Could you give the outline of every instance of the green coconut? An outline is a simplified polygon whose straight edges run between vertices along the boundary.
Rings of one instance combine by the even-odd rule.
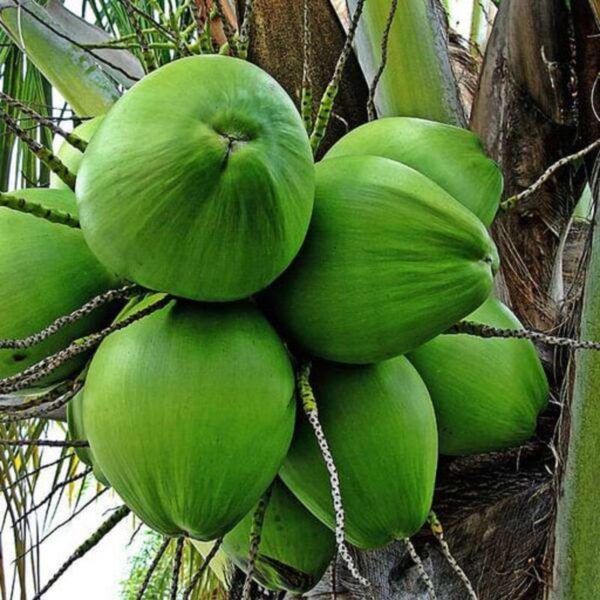
[[[486,156],[479,138],[468,130],[441,123],[416,118],[400,117],[391,117],[374,121],[359,127],[347,134],[332,147],[325,158],[331,158],[349,155],[375,155],[401,162],[422,173],[436,183],[476,215],[487,227],[491,224],[497,212],[503,189],[503,178],[498,166]]]
[[[248,513],[273,480],[286,453],[293,433],[295,407],[293,371],[285,348],[271,326],[252,304],[201,305],[184,301],[174,302],[105,339],[92,359],[85,386],[84,427],[95,459],[115,490],[143,521],[161,534],[211,540],[223,535]]]
[[[73,440],[87,440],[87,436],[85,432],[83,420],[83,411],[84,393],[82,389],[70,400],[67,406],[67,418],[69,437]],[[94,475],[99,482],[110,488],[110,484],[98,466],[89,447],[76,447],[75,452],[80,461],[93,468]]]
[[[82,227],[88,243],[100,260],[119,274],[146,287],[194,300],[227,301],[248,297],[271,283],[290,263],[299,250],[308,229],[314,197],[314,168],[310,145],[302,121],[291,99],[276,81],[258,67],[238,59],[215,55],[185,58],[162,67],[140,81],[118,101],[105,118],[85,152],[77,180],[76,192],[80,207]]]
[[[373,365],[349,366],[324,363],[315,365],[312,380],[321,421],[339,476],[343,505],[345,511],[347,540],[361,549],[380,548],[393,540],[411,536],[421,528],[431,508],[437,462],[437,432],[434,412],[426,386],[412,365],[402,356]],[[305,418],[300,418],[291,447],[280,472],[283,481],[307,508],[330,528],[334,527],[335,519],[328,475],[311,427]]]
[[[534,434],[538,415],[545,407],[549,394],[548,382],[534,345],[529,340],[504,339],[496,338],[484,339],[464,334],[451,334],[439,336],[407,355],[427,385],[435,408],[439,433],[440,452],[450,455],[466,455],[493,451],[518,446]],[[521,324],[512,312],[497,299],[491,298],[465,319],[499,328],[522,329]]]
[[[73,175],[77,175],[84,154],[65,140],[61,145],[57,152],[58,157]],[[89,142],[103,120],[104,116],[102,115],[86,121],[74,129],[73,133],[83,140]],[[67,185],[57,176],[53,173],[50,174],[50,187],[57,189],[69,189]]]
[[[273,485],[270,501],[265,512],[260,544],[253,577],[260,585],[274,591],[281,591],[285,590],[301,594],[313,588],[322,578],[336,551],[336,547],[334,534],[311,514],[294,496],[280,480],[276,479]],[[246,571],[249,551],[249,542],[254,512],[254,508],[223,540],[223,550],[239,568]]]
[[[494,244],[481,222],[469,211],[428,178],[409,167],[385,158],[369,156],[350,156],[323,161],[317,165],[317,184],[314,213],[306,243],[291,267],[265,294],[265,307],[292,339],[314,355],[338,362],[361,364],[393,357],[413,349],[442,332],[480,305],[489,295],[498,260]]]
[[[118,285],[117,279],[106,271],[89,250],[80,230],[6,208],[0,208],[0,321],[0,339],[12,339],[26,337],[44,328],[57,318],[77,309],[93,297]],[[114,311],[108,307],[96,310],[86,317],[62,329],[41,343],[30,348],[12,350],[0,349],[0,378],[16,374],[47,356],[61,350],[74,340],[99,330],[109,323]],[[77,214],[75,196],[70,190],[27,189],[15,191],[10,194],[49,208]],[[49,384],[63,379],[81,367],[85,357],[81,357],[66,364],[40,383]]]

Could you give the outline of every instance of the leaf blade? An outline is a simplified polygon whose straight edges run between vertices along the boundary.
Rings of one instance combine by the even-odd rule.
[[[418,117],[461,126],[465,125],[465,115],[461,104],[455,79],[451,68],[442,13],[431,0],[402,0],[399,4],[392,24],[387,48],[388,52],[387,65],[383,72],[375,93],[375,106],[380,117],[399,116]],[[381,63],[381,41],[391,7],[391,0],[369,0],[365,5],[363,15],[357,31],[354,48],[367,82],[372,82]],[[344,0],[330,0],[343,25],[347,25],[348,17]],[[349,0],[348,4],[352,13],[356,8],[357,0]]]
[[[29,0],[1,0],[0,5],[0,22],[8,34],[67,101],[80,116],[95,116],[105,113],[120,95],[117,85],[98,65],[93,56],[76,45],[54,20],[44,8]]]

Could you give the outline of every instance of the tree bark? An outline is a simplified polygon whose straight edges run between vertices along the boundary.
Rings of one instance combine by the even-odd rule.
[[[299,0],[255,0],[251,29],[249,59],[273,75],[299,106],[301,93],[303,65],[303,2]],[[346,37],[329,0],[310,0],[310,18],[312,41],[312,54],[311,69],[314,101],[318,103],[332,75]],[[346,65],[328,134],[320,147],[320,155],[348,131],[367,121],[366,105],[368,94],[368,88],[356,59],[352,55]]]
[[[576,106],[573,100],[574,56],[572,19],[563,0],[508,0],[501,3],[488,45],[478,91],[474,102],[471,124],[472,129],[480,135],[487,151],[501,166],[505,179],[505,197],[515,194],[530,186],[548,166],[573,150],[576,140]],[[495,221],[494,234],[502,259],[501,271],[506,286],[504,297],[525,323],[536,328],[549,329],[555,325],[559,312],[554,286],[553,269],[560,238],[573,208],[573,184],[570,170],[566,168],[541,189],[507,214],[502,215]]]

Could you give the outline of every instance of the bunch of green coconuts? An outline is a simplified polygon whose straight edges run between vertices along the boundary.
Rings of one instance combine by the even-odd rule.
[[[223,550],[242,568],[246,567],[253,508],[271,485],[272,493],[265,516],[254,578],[267,588],[302,592],[316,585],[335,554],[334,515],[328,474],[312,431],[297,404],[295,373],[302,361],[312,360],[312,383],[323,428],[339,474],[348,542],[367,550],[417,533],[431,509],[438,454],[457,455],[487,452],[520,444],[531,435],[548,396],[548,383],[531,342],[442,334],[462,318],[502,328],[521,327],[512,312],[490,294],[499,258],[487,230],[497,210],[502,189],[502,176],[470,131],[413,118],[389,118],[371,122],[348,133],[316,165],[299,112],[279,84],[253,64],[221,55],[181,59],[148,75],[123,96],[106,115],[87,122],[75,132],[90,142],[84,154],[66,144],[58,155],[77,177],[75,194],[56,180],[51,189],[22,190],[16,194],[42,206],[78,214],[81,230],[0,208],[1,339],[28,335],[108,289],[131,281],[149,290],[124,308],[117,320],[167,298],[165,306],[106,338],[92,357],[70,361],[44,383],[57,383],[86,368],[84,389],[68,404],[70,436],[90,442],[78,453],[147,525],[165,535],[211,541],[224,536]],[[116,314],[104,308],[73,324],[29,350],[0,350],[0,375],[7,378],[110,322]]]

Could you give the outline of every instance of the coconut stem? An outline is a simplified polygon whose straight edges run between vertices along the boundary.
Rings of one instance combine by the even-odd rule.
[[[16,422],[32,418],[39,418],[44,417],[65,406],[77,393],[83,386],[83,382],[76,382],[71,389],[50,401],[39,403],[38,407],[18,411],[11,414],[0,416],[0,422],[4,423],[11,422]]]
[[[416,567],[420,577],[427,589],[430,600],[437,600],[435,589],[431,580],[425,569],[424,565],[415,548],[409,538],[404,538],[404,542],[411,557]]]
[[[141,586],[136,596],[136,600],[142,600],[143,597],[150,583],[152,577],[161,559],[171,542],[171,538],[165,538],[159,548],[155,556],[147,570],[143,581]]]
[[[87,440],[36,440],[22,439],[18,440],[12,439],[0,439],[0,446],[15,447],[43,447],[66,448],[85,448],[90,446]]]
[[[0,206],[19,212],[30,214],[35,217],[43,219],[50,222],[68,226],[74,228],[79,228],[80,224],[76,217],[66,212],[47,208],[38,204],[30,202],[23,198],[2,192],[0,192]]]
[[[55,400],[61,396],[70,389],[74,384],[73,380],[62,384],[49,391],[26,402],[19,404],[0,405],[0,413],[6,413],[19,412],[40,406],[41,405]]]
[[[134,31],[136,39],[141,50],[142,60],[145,72],[148,73],[154,71],[157,65],[153,51],[150,48],[147,40],[136,14],[133,9],[131,0],[122,0],[124,6],[127,13],[128,19]]]
[[[9,105],[16,108],[26,115],[30,117],[39,124],[49,129],[54,134],[61,136],[71,145],[81,152],[85,152],[88,144],[85,140],[74,134],[66,131],[54,123],[49,119],[40,114],[18,100],[12,97],[4,92],[0,91],[0,98]]]
[[[343,506],[338,473],[323,429],[319,419],[316,399],[310,383],[311,363],[306,361],[300,368],[297,374],[297,386],[304,413],[312,427],[329,475],[335,518],[335,536],[338,553],[354,578],[366,587],[370,586],[368,580],[361,575],[353,561],[345,542],[345,515]]]
[[[96,347],[110,334],[123,329],[135,322],[159,310],[165,306],[172,300],[168,295],[156,302],[120,321],[114,323],[105,329],[73,342],[65,349],[45,358],[18,374],[0,380],[0,394],[13,393],[31,386],[53,372],[67,361]]]
[[[202,564],[193,576],[184,592],[182,600],[189,600],[194,590],[219,550],[223,541],[223,538],[219,538],[215,543],[203,561]]]
[[[223,29],[223,33],[227,42],[228,49],[230,54],[237,57],[238,53],[237,42],[235,33],[222,7],[222,0],[214,0],[214,7],[218,18],[221,23]]]
[[[313,126],[313,86],[310,72],[311,54],[311,36],[309,0],[304,0],[303,21],[303,70],[302,83],[301,106],[301,113],[307,133],[310,134]]]
[[[254,512],[251,528],[249,542],[249,551],[247,563],[246,575],[243,586],[241,596],[241,600],[250,600],[251,594],[251,586],[262,535],[262,529],[264,521],[264,517],[272,494],[272,486],[263,494]]]
[[[522,200],[530,196],[538,190],[560,169],[570,163],[580,159],[592,152],[600,148],[600,138],[577,152],[562,158],[549,167],[534,183],[523,191],[518,194],[512,196],[501,202],[500,208],[504,210],[508,210],[513,208]]]
[[[466,334],[484,338],[503,338],[526,339],[543,343],[551,346],[555,346],[567,348],[574,350],[582,349],[600,351],[600,342],[581,340],[550,335],[545,333],[527,329],[505,329],[468,321],[461,321],[445,332],[445,334]]]
[[[332,78],[327,87],[324,93],[319,106],[314,126],[310,138],[313,154],[316,154],[325,135],[330,121],[335,101],[346,63],[352,51],[352,46],[359,21],[363,11],[365,0],[358,0],[355,12],[353,16],[343,48],[336,64]]]
[[[16,120],[9,115],[5,111],[0,109],[0,117],[8,130],[15,134],[28,147],[31,152],[66,184],[69,188],[74,189],[76,180],[74,175],[67,168],[57,156],[33,138],[23,129],[19,125]]]
[[[33,600],[39,600],[56,582],[67,570],[73,563],[84,556],[93,548],[119,523],[130,513],[130,509],[124,505],[119,508],[100,526],[96,532],[75,550],[75,551],[51,578],[45,586],[34,596]]]
[[[243,59],[246,59],[248,54],[250,28],[254,6],[254,0],[245,0],[245,5],[243,19],[240,30],[238,49],[238,56]]]
[[[368,121],[374,121],[377,117],[375,106],[375,93],[379,82],[387,65],[389,37],[391,29],[397,10],[398,4],[398,0],[392,0],[389,13],[387,19],[382,37],[381,48],[381,61],[378,70],[375,75],[369,88],[369,92],[367,102]]]
[[[44,329],[25,338],[17,339],[8,339],[0,340],[0,349],[25,349],[31,347],[40,343],[56,333],[63,328],[80,320],[99,308],[114,301],[132,297],[143,292],[144,289],[134,284],[129,284],[120,288],[109,290],[93,298],[81,307],[69,314],[58,318]]]
[[[170,600],[177,600],[177,594],[180,574],[184,548],[185,538],[182,536],[177,539],[176,548],[173,563],[171,584],[170,597],[169,595]]]
[[[471,600],[479,600],[471,582],[452,554],[448,545],[444,537],[444,532],[443,527],[435,512],[431,511],[428,519],[431,531],[436,538],[440,546],[442,552],[445,558],[455,573],[463,583]]]

